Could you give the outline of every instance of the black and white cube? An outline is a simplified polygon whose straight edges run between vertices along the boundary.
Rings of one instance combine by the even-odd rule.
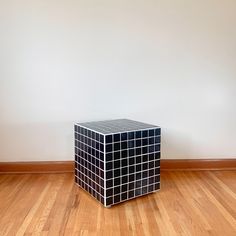
[[[106,207],[140,196],[156,191],[160,189],[160,156],[161,128],[157,126],[126,119],[112,120],[95,122],[79,123],[75,124],[74,128],[75,134],[75,181],[78,185],[89,193]]]

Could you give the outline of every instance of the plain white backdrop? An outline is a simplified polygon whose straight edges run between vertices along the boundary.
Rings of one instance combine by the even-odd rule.
[[[73,160],[73,122],[123,118],[129,118],[162,126],[162,158],[234,158],[236,154],[236,6],[235,0],[195,0],[191,1],[159,0],[118,1],[110,0],[77,0],[38,0],[32,1],[0,0],[0,161],[18,161]]]

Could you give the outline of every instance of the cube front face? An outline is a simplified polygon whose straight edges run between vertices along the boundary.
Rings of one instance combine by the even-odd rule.
[[[160,188],[160,128],[154,129],[139,131],[134,131],[110,135],[106,135],[105,140],[105,167],[106,205],[111,205],[155,191]]]
[[[123,127],[121,132],[111,133],[110,128],[103,133],[99,133],[95,130],[91,130],[91,125],[87,128],[78,124],[75,125],[75,181],[79,185],[93,196],[99,201],[106,206],[112,205],[143,195],[156,191],[160,189],[160,153],[161,131],[160,127],[152,126],[141,126],[141,128],[135,126],[136,130],[132,130],[133,123],[131,123],[131,128],[124,131]],[[116,120],[107,122],[112,122],[112,125],[126,121],[125,124],[130,120]],[[103,129],[97,129],[101,132]]]

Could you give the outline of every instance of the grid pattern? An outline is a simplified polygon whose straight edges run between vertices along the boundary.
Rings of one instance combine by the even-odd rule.
[[[77,125],[76,124],[74,128],[75,132],[75,180],[81,187],[87,191],[94,197],[104,205],[104,135],[89,130]]]
[[[106,134],[117,133],[132,131],[137,130],[147,129],[156,128],[157,126],[152,125],[140,122],[127,119],[115,119],[117,120],[112,120],[93,122],[89,122],[77,124],[86,128],[102,134]]]
[[[75,182],[87,191],[99,201],[106,206],[108,206],[155,191],[160,189],[160,154],[161,132],[160,127],[146,124],[130,120],[123,119],[121,120],[116,120],[84,123],[75,125]]]

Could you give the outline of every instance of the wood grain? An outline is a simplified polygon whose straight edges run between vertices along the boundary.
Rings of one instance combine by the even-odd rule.
[[[63,173],[74,172],[74,161],[42,161],[40,162],[0,162],[0,174],[13,173]],[[161,170],[163,171],[168,170],[166,171],[173,170],[188,170],[186,171],[193,170],[236,170],[236,159],[161,159]]]
[[[74,184],[74,178],[72,173],[54,174],[22,174],[0,175],[0,236],[10,235],[51,235],[55,236],[60,235],[103,235],[121,235],[119,236],[129,235],[198,235],[231,236],[236,235],[236,171],[164,171],[161,176],[161,189],[159,192],[122,203],[107,209]]]

